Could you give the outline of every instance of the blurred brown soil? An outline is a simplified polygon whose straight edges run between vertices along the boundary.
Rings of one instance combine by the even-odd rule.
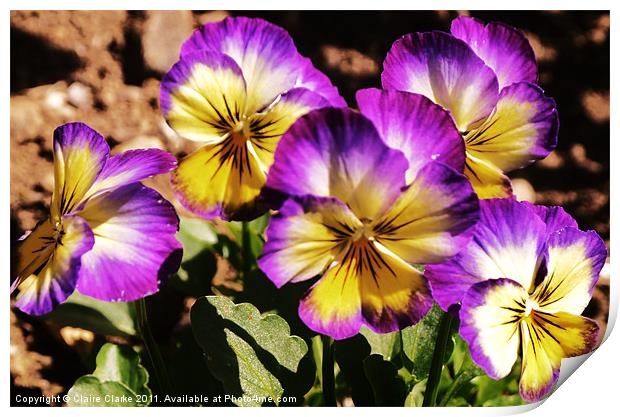
[[[13,11],[11,15],[11,183],[10,196],[12,241],[46,215],[53,187],[52,152],[52,133],[57,126],[70,121],[81,121],[90,125],[106,137],[114,153],[137,147],[159,147],[181,156],[192,149],[166,126],[159,111],[159,79],[176,60],[180,43],[200,24],[223,19],[229,12]],[[470,13],[485,20],[499,20],[521,28],[533,45],[539,65],[541,86],[557,101],[561,122],[559,146],[549,157],[533,166],[512,174],[519,197],[541,204],[563,205],[585,229],[595,229],[609,242],[609,31],[610,21],[608,12],[583,12],[476,12]],[[354,93],[359,88],[380,87],[381,63],[392,42],[402,35],[413,31],[446,30],[457,12],[343,12],[235,12],[241,15],[260,16],[284,27],[290,32],[299,49],[333,80],[350,105],[354,105]],[[92,335],[57,328],[18,313],[11,314],[11,374],[12,390],[50,395],[66,391],[75,378],[86,372],[79,363],[75,339],[89,345]],[[608,275],[597,288],[594,301],[586,312],[604,325],[606,321],[609,289]],[[165,176],[149,182],[167,197],[171,197]],[[177,307],[182,321],[187,319],[187,306],[180,300]]]

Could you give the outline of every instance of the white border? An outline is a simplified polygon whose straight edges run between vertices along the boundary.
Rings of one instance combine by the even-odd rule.
[[[620,376],[620,337],[617,332],[611,332],[616,320],[618,305],[618,291],[615,277],[617,269],[612,262],[611,274],[611,304],[607,340],[592,356],[587,365],[576,370],[575,375],[559,387],[542,406],[509,407],[505,408],[444,408],[418,410],[404,407],[387,409],[367,408],[334,409],[298,408],[294,412],[305,416],[317,412],[331,414],[388,413],[412,415],[417,414],[443,416],[465,415],[486,416],[509,415],[531,410],[529,415],[535,416],[562,415],[609,415],[611,411],[618,408],[618,380]],[[364,10],[375,9],[377,5],[384,9],[456,10],[463,9],[512,10],[576,9],[585,10],[612,10],[612,23],[615,15],[614,7],[618,2],[590,0],[586,1],[563,1],[523,0],[510,4],[487,0],[451,1],[439,0],[417,4],[407,1],[383,0],[376,2],[317,0],[301,2],[263,0],[259,2],[253,1],[216,0],[212,1],[178,0],[171,2],[156,0],[131,2],[114,0],[85,2],[80,0],[49,2],[40,0],[36,1],[3,1],[6,22],[1,28],[2,49],[5,61],[9,55],[9,9],[83,9],[85,5],[90,9],[153,9],[169,9],[172,5],[176,9],[249,9],[312,10],[349,9]],[[0,101],[3,132],[1,143],[3,163],[0,169],[0,183],[4,200],[0,217],[0,229],[6,235],[0,242],[1,247],[3,276],[8,277],[10,265],[9,259],[10,247],[8,235],[9,228],[10,128],[10,65],[5,64],[1,69],[3,78],[2,91],[4,99]],[[4,329],[0,343],[2,384],[1,403],[9,407],[9,308],[4,308],[2,314]],[[249,411],[233,408],[217,409],[184,408],[178,412],[214,415],[219,414],[233,415],[251,413],[262,415],[290,413],[291,409],[256,409]],[[114,411],[138,416],[146,413],[164,416],[175,410],[160,408],[145,409],[120,409]],[[612,75],[610,88],[611,104],[611,115],[618,108],[617,81]],[[617,45],[611,42],[611,74],[617,74],[619,69]],[[83,409],[53,408],[42,412],[53,414],[82,415]],[[617,184],[620,169],[612,162],[611,167],[612,184]],[[618,121],[612,116],[611,125],[611,136],[618,138]],[[110,410],[93,408],[87,411],[95,416],[109,414]],[[618,208],[614,203],[612,191],[611,208],[611,218],[617,218]],[[611,158],[618,157],[618,145],[611,141]],[[10,411],[15,415],[29,413],[31,409],[15,408]],[[612,259],[620,259],[618,252],[612,244]],[[572,368],[577,363],[567,364],[562,369]]]

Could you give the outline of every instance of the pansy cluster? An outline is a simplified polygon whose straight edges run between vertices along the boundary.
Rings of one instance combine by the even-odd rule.
[[[260,19],[238,17],[204,25],[182,45],[179,60],[161,81],[161,108],[166,121],[180,136],[199,143],[198,149],[179,162],[161,150],[131,151],[110,157],[104,138],[79,122],[61,126],[54,134],[55,188],[49,217],[18,243],[19,261],[13,287],[18,290],[16,306],[30,314],[45,314],[75,291],[107,301],[134,300],[156,292],[162,281],[179,267],[181,246],[175,239],[178,221],[174,208],[156,192],[138,183],[149,176],[171,171],[174,193],[183,207],[204,218],[247,221],[273,210],[259,267],[275,285],[316,280],[299,303],[299,317],[313,331],[339,339],[353,337],[363,325],[380,334],[400,330],[421,321],[435,301],[444,311],[458,311],[461,337],[468,343],[472,358],[492,379],[506,377],[521,356],[520,395],[534,402],[548,394],[558,377],[561,359],[590,352],[598,343],[598,324],[582,316],[608,252],[597,233],[580,231],[574,219],[559,207],[545,207],[517,201],[506,173],[545,157],[556,147],[559,123],[555,103],[537,84],[537,69],[533,52],[524,34],[509,26],[461,16],[452,22],[450,33],[438,31],[408,34],[394,42],[383,63],[382,89],[363,89],[356,93],[356,109],[350,109],[326,76],[299,53],[287,31]]]

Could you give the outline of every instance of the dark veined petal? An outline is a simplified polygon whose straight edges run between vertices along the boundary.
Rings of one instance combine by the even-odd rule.
[[[23,274],[21,282],[17,287],[18,292],[15,304],[19,309],[29,314],[38,315],[48,313],[57,305],[65,301],[75,290],[81,263],[81,258],[93,247],[94,241],[93,233],[86,221],[76,216],[63,216],[62,221],[62,233],[58,239],[48,233],[52,230],[47,226],[42,226],[31,233],[23,242],[18,249],[22,258],[31,259],[37,256],[38,241],[46,241],[45,249],[40,251],[47,254],[47,258],[33,271]]]
[[[103,137],[90,127],[82,123],[68,123],[57,128],[54,132],[54,191],[52,199],[51,212],[52,221],[57,221],[65,214],[70,213],[81,204],[105,165],[109,155],[109,147]]]
[[[420,170],[410,186],[401,195],[385,214],[373,224],[373,232],[377,241],[409,263],[426,264],[442,262],[455,255],[468,245],[471,239],[478,216],[479,207],[477,198],[466,178],[451,168],[439,162],[430,162]]]
[[[247,111],[246,83],[240,69],[233,59],[221,53],[208,51],[196,51],[181,58],[162,79],[160,90],[161,109],[167,122],[177,133],[185,138],[199,142],[216,143],[220,141],[236,127]]]
[[[181,51],[182,60],[197,51],[210,51],[222,53],[232,58],[240,68],[247,84],[248,106],[252,113],[270,104],[279,95],[294,87],[297,79],[301,73],[301,69],[297,60],[298,54],[292,39],[286,30],[259,18],[235,17],[228,17],[221,21],[204,25],[191,36],[183,45]]]
[[[323,272],[329,265],[346,247],[348,236],[363,225],[346,206],[335,199],[310,197],[303,200],[300,206],[301,212],[297,213],[291,206],[299,203],[291,199],[285,202],[278,215],[272,218],[266,232],[266,241],[263,254],[258,261],[259,266],[276,286],[280,287],[288,282],[298,282],[312,278]]]
[[[442,162],[458,171],[463,172],[465,156],[464,142],[449,113],[441,107],[422,95],[392,90],[364,89],[356,93],[357,102],[361,112],[373,122],[383,140],[388,146],[402,151],[409,161],[409,168],[407,172],[407,183],[411,183],[421,168],[427,163],[433,161]]]
[[[604,242],[594,231],[584,232],[572,227],[566,227],[555,232],[549,236],[547,243],[546,269],[547,275],[534,291],[533,296],[537,301],[541,310],[548,312],[565,312],[575,314],[581,314],[590,301],[593,288],[598,280],[599,274],[606,260],[607,252]]]
[[[157,192],[138,183],[134,183],[117,189],[111,192],[92,198],[79,215],[89,223],[94,233],[94,247],[83,256],[77,288],[81,293],[104,301],[126,301],[135,300],[157,292],[161,284],[179,268],[182,252],[182,247],[175,237],[178,227],[178,218],[172,205]]]
[[[436,31],[406,35],[394,42],[384,62],[384,70],[382,74],[382,83],[384,88],[411,92],[424,95],[450,111],[460,131],[467,131],[475,127],[490,114],[498,99],[498,82],[494,73],[470,48],[466,43],[444,32]]]
[[[522,368],[519,388],[521,396],[527,401],[533,402],[538,401],[548,394],[558,379],[560,369],[561,359],[580,355],[590,352],[596,345],[598,340],[599,328],[596,322],[587,318],[562,312],[550,314],[534,310],[527,320],[521,321],[521,330]]]
[[[306,325],[317,332],[329,335],[337,339],[343,339],[357,334],[362,323],[377,332],[385,333],[401,329],[419,321],[431,307],[432,300],[426,281],[420,272],[405,262],[391,255],[379,245],[364,239],[353,241],[340,259],[336,261],[309,291],[301,302],[299,308],[299,315]]]
[[[452,35],[466,42],[472,49],[487,65],[493,69],[498,79],[500,90],[510,84],[523,81],[533,83],[537,82],[537,68],[533,50],[524,34],[512,26],[497,22],[484,23],[478,19],[467,16],[460,16],[452,21],[451,26]]]
[[[505,172],[526,166],[537,160],[544,158],[556,147],[559,124],[559,119],[554,100],[545,96],[541,88],[533,84],[525,83],[517,83],[504,88],[501,92],[497,104],[490,117],[479,127],[469,132],[465,137],[467,153],[471,156],[489,163]]]

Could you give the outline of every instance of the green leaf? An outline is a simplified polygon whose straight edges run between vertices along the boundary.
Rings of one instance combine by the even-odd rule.
[[[206,248],[211,248],[218,243],[218,236],[215,230],[210,223],[202,219],[195,218],[181,217],[177,234],[177,239],[183,243],[183,255],[182,262],[185,262],[193,258],[203,250]]]
[[[440,320],[443,313],[439,306],[434,304],[425,317],[415,325],[401,330],[402,338],[402,348],[405,355],[410,361],[409,367],[416,380],[420,381],[428,377],[430,366],[437,337]]]
[[[367,357],[363,362],[364,371],[372,388],[376,405],[381,406],[401,406],[405,400],[406,394],[405,383],[399,375],[395,366],[390,362],[383,359],[380,355],[374,354]]]
[[[400,335],[398,331],[390,333],[380,334],[376,333],[364,326],[360,330],[360,332],[367,340],[371,348],[371,354],[377,354],[382,355],[385,360],[390,360],[398,354],[400,350]]]
[[[147,385],[148,379],[148,374],[146,370],[140,363],[140,356],[130,347],[107,343],[100,350],[96,359],[96,370],[90,375],[80,377],[69,391],[67,405],[72,406],[147,406],[151,400],[151,392]]]
[[[221,381],[226,392],[235,397],[234,404],[241,406],[261,406],[260,398],[269,398],[271,403],[278,404],[286,389],[302,396],[309,387],[299,381],[298,366],[308,351],[306,343],[298,336],[291,336],[288,324],[280,317],[274,314],[262,314],[250,303],[235,304],[226,297],[216,296],[207,296],[197,300],[191,310],[191,318],[192,328],[197,341],[205,353],[208,367],[216,378]],[[300,386],[304,386],[305,392],[298,392]]]
[[[414,385],[410,392],[407,396],[405,400],[404,407],[421,407],[423,404],[424,395],[426,388],[426,379]]]
[[[77,327],[89,330],[101,335],[118,336],[124,337],[133,336],[137,334],[134,323],[135,311],[131,303],[119,302],[107,302],[98,300],[81,294],[76,291],[68,298],[66,302],[56,307],[54,311],[42,317],[63,326]]]

